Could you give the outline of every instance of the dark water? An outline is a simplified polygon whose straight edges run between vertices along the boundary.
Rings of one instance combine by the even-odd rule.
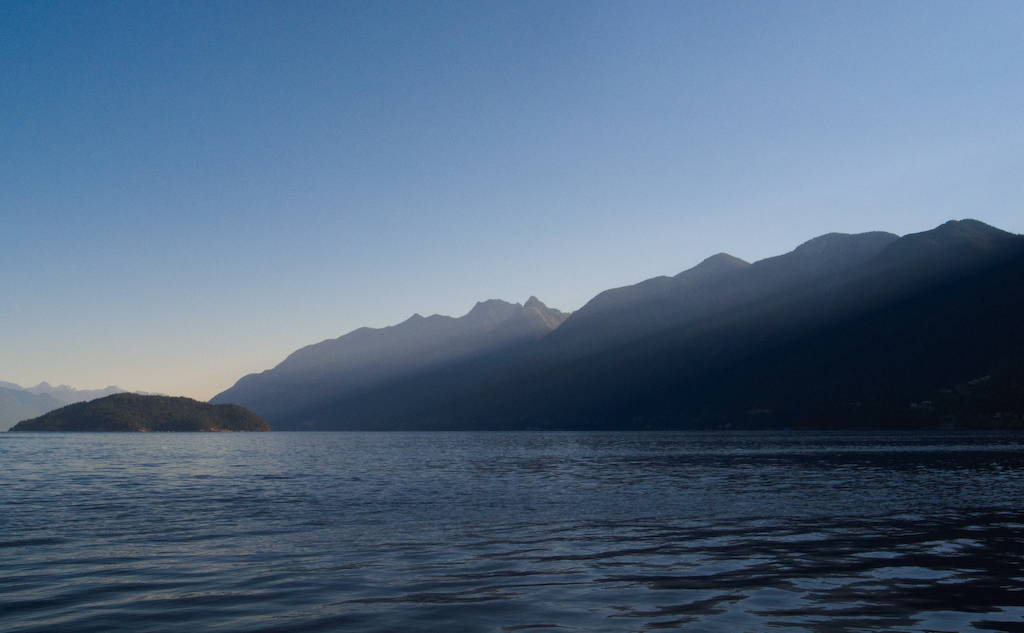
[[[277,434],[0,434],[0,631],[643,631],[655,629],[706,631],[1024,631],[1024,435],[504,434]]]

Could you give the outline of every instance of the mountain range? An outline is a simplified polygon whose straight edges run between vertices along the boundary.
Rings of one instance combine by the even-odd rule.
[[[97,390],[78,390],[66,385],[54,387],[45,381],[31,388],[24,388],[14,383],[0,381],[0,428],[7,428],[20,421],[37,417],[51,411],[73,403],[87,401],[125,391],[115,386]]]
[[[679,274],[602,292],[571,316],[549,308],[534,297],[522,305],[495,300],[481,302],[462,318],[417,316],[390,328],[363,329],[298,350],[273,369],[245,377],[210,402],[239,404],[258,413],[276,430],[335,430],[544,429],[969,427],[1018,424],[1024,410],[1022,356],[1024,340],[1018,325],[1024,304],[1024,238],[974,220],[950,221],[930,231],[900,237],[889,233],[827,234],[804,243],[789,253],[751,263],[723,253]]]
[[[103,389],[91,390],[79,390],[66,385],[52,386],[47,382],[43,382],[33,387],[24,388],[14,383],[0,381],[0,429],[9,427],[18,422],[36,417],[71,404],[90,401],[126,391],[116,386],[109,386]],[[142,392],[134,392],[140,395],[161,395]]]
[[[400,324],[379,329],[361,328],[341,337],[305,347],[293,353],[273,369],[244,377],[229,389],[210,400],[212,404],[246,402],[245,407],[260,413],[264,419],[284,420],[293,417],[297,410],[310,410],[330,406],[333,402],[417,375],[437,370],[451,365],[489,357],[536,342],[555,329],[566,319],[566,314],[548,307],[532,296],[525,304],[512,304],[499,300],[480,301],[468,314],[459,318],[437,315],[426,317],[417,314]]]

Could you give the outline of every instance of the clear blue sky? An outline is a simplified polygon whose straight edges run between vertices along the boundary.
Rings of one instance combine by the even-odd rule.
[[[532,294],[563,311],[577,309],[598,291],[685,269],[723,250],[749,261],[784,252],[821,233],[885,230],[905,235],[965,216],[1024,233],[1024,2],[1008,2],[351,2],[7,2],[0,9],[0,379],[30,386],[44,380],[88,389],[110,385],[208,399],[245,374],[271,367],[297,348],[365,326],[392,325],[415,313],[463,315],[480,299],[524,301]]]

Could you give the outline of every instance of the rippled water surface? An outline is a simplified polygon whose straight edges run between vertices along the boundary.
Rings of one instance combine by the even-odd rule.
[[[655,629],[706,631],[1024,631],[1024,435],[588,434],[19,434],[0,434],[0,630],[7,631],[643,631]]]

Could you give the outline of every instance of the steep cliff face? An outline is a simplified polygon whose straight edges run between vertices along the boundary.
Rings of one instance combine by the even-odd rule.
[[[244,377],[229,389],[212,399],[210,403],[230,403],[239,404],[255,411],[272,423],[298,410],[313,407],[325,402],[366,390],[413,373],[534,342],[558,327],[568,315],[546,306],[534,296],[523,305],[493,299],[477,303],[469,313],[460,318],[438,315],[426,317],[417,314],[397,325],[378,329],[361,328],[343,336],[305,347],[293,353],[273,369]]]

